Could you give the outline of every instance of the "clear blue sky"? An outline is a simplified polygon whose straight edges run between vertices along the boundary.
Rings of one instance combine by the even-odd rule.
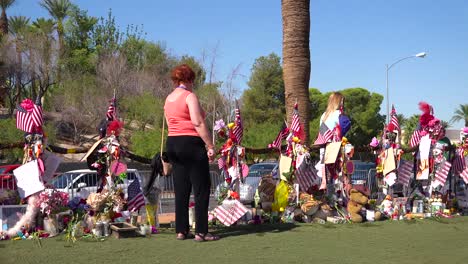
[[[323,92],[353,87],[362,87],[385,96],[385,64],[390,64],[403,57],[425,51],[429,55],[423,59],[413,58],[397,64],[389,73],[390,101],[395,104],[397,112],[409,116],[418,112],[417,104],[421,99],[434,105],[436,117],[449,121],[457,105],[468,103],[468,1],[462,0],[439,1],[417,0],[394,0],[390,1],[360,0],[311,0],[311,28],[310,43],[312,68],[310,86],[318,88]],[[219,42],[215,79],[225,81],[234,67],[241,64],[240,73],[235,83],[240,90],[245,89],[252,65],[256,58],[274,52],[281,56],[282,32],[280,0],[238,0],[234,1],[204,0],[199,1],[183,0],[177,1],[129,0],[75,0],[74,2],[94,16],[105,16],[111,7],[118,25],[124,30],[127,24],[143,25],[148,40],[164,42],[169,50],[176,55],[188,54],[200,58],[203,50],[212,50]],[[38,4],[38,0],[18,0],[17,4],[10,10],[9,15],[23,15],[33,17],[48,15]],[[454,128],[462,127],[462,123],[455,123]],[[382,114],[386,107],[384,98]]]

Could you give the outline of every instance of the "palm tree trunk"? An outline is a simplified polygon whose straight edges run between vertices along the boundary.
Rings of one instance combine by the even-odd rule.
[[[285,85],[285,91],[286,111],[289,124],[290,123],[294,105],[297,99],[300,119],[303,125],[306,138],[304,143],[309,144],[309,127],[310,113],[309,86],[310,73],[311,69],[310,62],[309,36],[310,32],[310,0],[282,0],[283,44],[283,77]]]
[[[1,15],[0,18],[0,40],[2,36],[6,36],[8,33],[8,21],[5,9],[2,9]]]
[[[64,37],[63,21],[59,20],[57,22],[57,30],[59,45],[58,57],[58,61],[57,66],[58,64],[56,75],[57,80],[57,84],[60,85],[61,81],[61,66],[62,60],[64,53],[64,44],[63,35]]]
[[[31,73],[30,71],[31,77],[31,97],[34,101],[36,99],[37,95],[37,90],[36,71],[36,67],[35,60],[34,51],[31,47],[29,51],[30,55],[30,57]]]
[[[0,61],[0,106],[1,106],[5,107],[7,103],[7,91],[5,87],[4,88],[5,80],[5,72],[3,68],[3,61]],[[1,13],[0,20],[0,43],[5,35],[6,37],[8,33],[8,22],[6,12],[3,8]]]
[[[16,88],[16,98],[17,104],[18,106],[21,102],[22,88],[21,82],[22,76],[22,64],[21,49],[17,46],[20,44],[16,43],[17,47],[16,46],[17,56],[16,76],[16,80],[15,84]]]

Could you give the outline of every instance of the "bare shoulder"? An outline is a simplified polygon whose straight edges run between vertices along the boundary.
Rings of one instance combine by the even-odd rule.
[[[196,95],[196,93],[195,95],[192,91],[192,93],[188,94],[186,98],[186,103],[198,103],[198,99]]]

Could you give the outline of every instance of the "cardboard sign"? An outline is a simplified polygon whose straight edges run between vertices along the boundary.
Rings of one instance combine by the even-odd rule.
[[[44,165],[45,169],[43,177],[43,181],[47,183],[51,182],[56,171],[62,160],[61,158],[51,153],[52,152],[45,151],[42,156],[43,157]]]
[[[12,171],[15,177],[17,182],[18,192],[22,199],[39,192],[45,189],[43,183],[40,179],[39,170],[37,160],[33,160],[19,167]]]
[[[386,155],[383,166],[383,174],[386,175],[391,172],[395,170],[396,168],[394,153],[394,149],[392,148],[388,148],[386,151]]]
[[[427,134],[426,136],[422,137],[419,146],[420,161],[416,177],[417,180],[425,180],[429,179],[429,155],[431,144],[431,140]]]
[[[284,173],[289,173],[289,172],[291,168],[292,162],[292,158],[289,157],[284,155],[281,155],[280,160],[279,166],[280,178],[281,179],[286,181],[287,180],[283,174]]]
[[[331,142],[333,143],[329,143],[326,147],[325,154],[325,159],[324,163],[327,164],[333,164],[335,163],[338,156],[338,154],[341,148],[341,142]]]
[[[86,160],[91,153],[93,153],[93,152],[101,142],[104,139],[99,139],[99,140],[95,142],[91,148],[90,148],[86,154],[80,161],[83,162],[81,161],[86,161]]]

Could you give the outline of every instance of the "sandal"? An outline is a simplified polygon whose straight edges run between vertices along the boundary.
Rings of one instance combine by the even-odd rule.
[[[177,240],[181,240],[190,239],[196,237],[191,233],[178,233],[176,237]]]
[[[196,236],[195,237],[194,240],[198,242],[212,241],[216,241],[220,239],[220,237],[218,236],[213,235],[209,233],[204,234],[198,233],[194,235]]]

